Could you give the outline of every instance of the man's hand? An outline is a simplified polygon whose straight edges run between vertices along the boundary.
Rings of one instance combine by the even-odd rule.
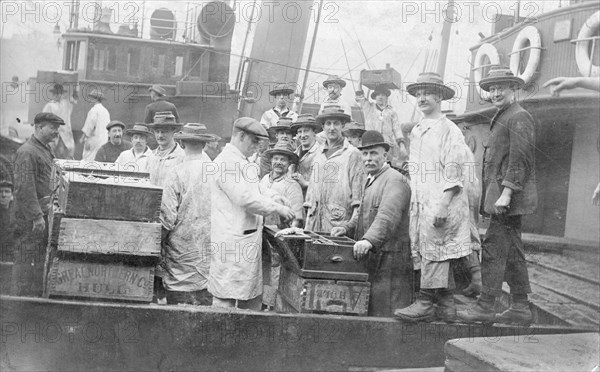
[[[285,222],[288,222],[294,220],[295,216],[295,215],[291,208],[281,205],[278,210],[277,212],[279,216],[283,218]]]
[[[304,178],[299,172],[296,172],[291,175],[291,178],[299,183],[302,188],[306,188],[308,187],[308,183]]]
[[[355,243],[353,249],[354,258],[358,260],[362,259],[373,247],[371,243],[367,240],[360,240]]]
[[[43,233],[45,229],[45,222],[42,216],[36,218],[33,222],[32,232],[37,234],[39,233]]]
[[[440,202],[436,211],[434,218],[434,224],[433,222],[434,227],[441,227],[445,225],[447,221],[448,213],[448,209],[449,205],[447,203],[441,202]]]
[[[579,82],[578,78],[570,77],[556,77],[546,82],[543,86],[544,88],[549,87],[553,96],[558,97],[561,91],[564,90],[574,89],[574,88],[578,87],[578,82]]]
[[[85,134],[81,134],[83,135],[79,138],[79,143],[82,144],[86,142],[87,136]]]
[[[496,212],[496,214],[502,214],[508,212],[510,205],[512,194],[512,189],[505,187],[501,195],[497,200],[494,205]]]
[[[347,230],[344,227],[338,226],[332,228],[330,234],[335,237],[338,237],[343,236],[347,234]]]
[[[598,206],[600,205],[600,183],[599,183],[596,188],[594,192],[592,197],[592,201],[593,205]]]

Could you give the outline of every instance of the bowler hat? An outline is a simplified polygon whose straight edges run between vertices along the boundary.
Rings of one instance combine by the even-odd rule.
[[[338,76],[336,75],[330,75],[323,83],[323,85],[326,89],[329,84],[334,83],[340,85],[341,89],[342,88],[346,86],[346,82]]]
[[[152,85],[148,90],[149,91],[153,91],[159,95],[160,96],[165,96],[166,94],[166,90],[162,87],[160,85],[154,84],[156,85]]]
[[[290,141],[278,141],[274,147],[266,151],[265,152],[265,156],[271,158],[273,155],[278,154],[284,155],[289,157],[291,163],[298,163],[299,159],[298,155],[294,152],[295,148],[293,146]]]
[[[312,114],[300,114],[297,119],[291,126],[292,133],[294,136],[301,127],[308,127],[312,128],[317,133],[322,131],[322,127],[318,124]]]
[[[419,74],[416,83],[409,84],[406,89],[411,96],[416,96],[417,90],[423,89],[435,92],[440,94],[443,100],[447,100],[452,98],[455,94],[454,90],[444,84],[439,74],[432,72],[427,72]]]
[[[382,94],[386,95],[388,98],[391,94],[391,91],[388,89],[384,87],[377,87],[371,94],[371,99],[375,99],[377,95]]]
[[[42,112],[37,114],[34,119],[34,124],[39,124],[45,122],[47,122],[61,125],[65,125],[65,124],[64,120],[55,114],[46,112]]]
[[[247,133],[249,133],[263,139],[269,139],[269,135],[266,129],[255,119],[248,117],[242,117],[234,120],[234,127]]]
[[[364,133],[362,137],[361,144],[357,149],[361,150],[377,146],[381,146],[385,148],[386,151],[389,151],[390,145],[385,140],[383,136],[380,132],[373,130],[369,130]]]
[[[514,75],[512,71],[508,67],[496,65],[491,67],[486,77],[480,80],[479,85],[484,91],[489,91],[490,86],[495,84],[502,83],[510,83],[515,85],[519,89],[525,84],[524,80]]]
[[[111,128],[115,126],[119,126],[124,130],[125,128],[125,124],[122,122],[118,120],[112,120],[106,125],[106,129],[110,131]]]
[[[288,84],[282,83],[277,83],[269,93],[269,95],[274,96],[278,94],[290,95],[291,94],[295,92],[296,91],[287,85]]]
[[[207,128],[205,124],[197,123],[188,123],[182,127],[181,131],[174,134],[174,139],[177,140],[193,141],[198,142],[209,142],[214,141],[215,138],[216,137],[208,133]]]
[[[125,134],[130,135],[130,136],[135,134],[148,136],[149,135],[153,135],[153,133],[149,130],[145,124],[136,123],[131,129],[126,130]]]
[[[346,123],[351,121],[350,115],[346,114],[340,106],[336,105],[329,105],[325,106],[321,114],[316,117],[317,124],[322,125],[326,120],[333,119],[337,119],[343,122],[341,123]]]
[[[367,131],[364,129],[364,125],[361,124],[354,121],[352,121],[345,125],[343,130],[342,133],[355,133],[360,136],[365,135],[363,134]]]
[[[104,94],[101,89],[97,88],[95,88],[88,93],[88,97],[96,99],[100,101],[104,100],[105,99]]]
[[[152,129],[161,128],[172,128],[176,129],[181,127],[184,125],[181,123],[177,123],[174,115],[170,111],[158,112],[154,115],[153,123],[147,125]]]
[[[271,126],[269,129],[275,132],[283,130],[287,130],[291,132],[292,121],[292,117],[280,117],[278,121],[277,120],[277,125]]]

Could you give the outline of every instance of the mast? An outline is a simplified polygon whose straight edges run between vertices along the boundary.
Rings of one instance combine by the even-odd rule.
[[[450,38],[452,22],[454,21],[454,9],[455,7],[454,0],[448,0],[444,17],[444,21],[442,31],[442,37],[437,67],[437,72],[443,80],[444,76],[445,70]]]
[[[316,39],[321,18],[321,14],[323,2],[323,0],[320,0],[319,7],[317,13],[317,18],[313,35],[307,63],[306,70],[303,80],[300,96],[300,100],[298,105],[297,112],[301,113],[304,98],[304,94],[308,78],[308,76],[312,60],[314,50],[316,42]]]

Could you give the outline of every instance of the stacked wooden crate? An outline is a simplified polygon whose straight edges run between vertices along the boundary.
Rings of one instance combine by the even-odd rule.
[[[55,161],[52,179],[54,194],[54,206],[49,217],[49,229],[50,233],[46,267],[47,275],[46,295],[151,302],[153,294],[154,268],[160,257],[161,226],[159,216],[163,189],[150,184],[147,173],[120,172],[115,164],[91,162],[60,161]]]
[[[266,226],[265,231],[268,240],[280,255],[282,263],[276,307],[276,311],[299,313],[326,313],[356,315],[367,315],[370,291],[370,285],[364,262],[355,260],[353,256],[353,248],[355,241],[346,237],[335,237],[322,233],[315,233],[306,231],[302,234],[292,235],[275,236],[278,230],[275,226]]]

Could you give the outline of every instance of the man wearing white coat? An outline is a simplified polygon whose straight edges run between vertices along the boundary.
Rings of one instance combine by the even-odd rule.
[[[257,165],[248,161],[248,157],[255,153],[261,140],[268,140],[269,136],[266,130],[257,120],[243,116],[235,121],[231,141],[214,160],[213,168],[211,181],[211,259],[208,288],[213,297],[213,306],[222,307],[236,307],[260,311],[262,300],[262,221],[264,216],[276,213],[286,220],[292,220],[295,216],[291,209],[261,194],[259,188],[259,169]]]

